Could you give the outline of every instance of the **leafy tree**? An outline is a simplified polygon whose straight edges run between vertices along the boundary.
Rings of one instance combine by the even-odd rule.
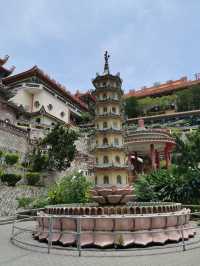
[[[184,90],[177,93],[177,102],[176,100],[177,110],[180,111],[187,111],[193,109],[192,107],[193,103],[193,97],[191,89],[186,89],[188,90]]]
[[[0,97],[5,98],[3,99],[8,100],[13,97],[15,97],[13,96],[17,93],[13,91],[15,90],[10,90],[6,87],[5,86],[0,84]]]
[[[82,113],[80,118],[78,118],[78,123],[87,123],[91,121],[92,119],[92,115],[88,112],[84,112]]]
[[[125,115],[129,118],[131,118],[136,117],[139,113],[139,109],[138,100],[133,96],[126,98],[124,104]]]
[[[48,163],[48,158],[47,156],[42,154],[42,148],[39,144],[38,147],[35,147],[27,160],[29,161],[29,166],[31,171],[36,172],[41,172],[43,170],[47,169]],[[23,162],[24,166],[28,166],[28,164],[27,162]]]
[[[199,168],[200,158],[200,151],[199,153],[200,147],[200,128],[195,131],[191,133],[188,134],[185,140],[184,140],[179,136],[176,137],[176,148],[175,150],[172,158],[173,162],[179,166],[179,170],[184,172],[189,168],[197,169]]]
[[[56,170],[60,171],[65,169],[69,167],[71,162],[74,158],[76,149],[74,141],[78,139],[78,134],[74,131],[64,127],[64,126],[57,124],[54,128],[42,141],[42,145],[45,145],[47,148],[47,168],[51,170]]]

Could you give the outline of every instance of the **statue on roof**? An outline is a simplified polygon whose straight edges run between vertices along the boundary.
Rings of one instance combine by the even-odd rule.
[[[109,74],[109,67],[108,60],[110,56],[108,53],[108,51],[105,51],[104,56],[105,61],[104,70],[104,74]]]

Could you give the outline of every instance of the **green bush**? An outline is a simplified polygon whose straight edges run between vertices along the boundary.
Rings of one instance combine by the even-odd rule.
[[[134,186],[135,188],[135,193],[139,201],[171,201],[180,202],[186,204],[200,204],[200,171],[197,169],[193,169],[189,168],[183,172],[181,172],[181,169],[177,167],[173,167],[170,169],[162,169],[139,177]]]
[[[8,186],[15,186],[17,182],[21,179],[21,176],[16,174],[2,174],[1,176],[1,180],[3,183],[7,183]]]
[[[46,196],[42,196],[38,198],[34,200],[33,200],[29,206],[31,208],[42,208],[48,205],[49,205],[49,198]]]
[[[33,200],[33,198],[29,197],[19,197],[21,198],[16,198],[16,199],[18,202],[18,208],[25,208],[29,207],[30,204]]]
[[[59,204],[66,203],[64,204],[71,203],[83,203],[88,202],[89,198],[89,191],[91,187],[91,183],[87,181],[85,176],[84,176],[80,173],[74,173],[74,174],[62,178],[60,182],[55,184],[53,187],[51,187],[48,193],[50,204]]]
[[[3,156],[3,152],[4,151],[0,150],[0,158],[4,157]]]
[[[5,161],[7,165],[13,165],[17,163],[19,159],[19,155],[17,154],[11,153],[7,153],[5,156]]]
[[[29,172],[26,174],[26,178],[28,185],[33,185],[33,186],[37,184],[38,184],[38,183],[40,180],[40,173],[34,172]]]

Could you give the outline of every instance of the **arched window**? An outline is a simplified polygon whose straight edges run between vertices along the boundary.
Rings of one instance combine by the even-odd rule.
[[[40,102],[39,101],[35,101],[34,104],[35,107],[38,108],[40,107]]]
[[[109,162],[108,156],[104,156],[103,159],[103,163],[106,164]]]
[[[96,162],[98,165],[98,157],[96,157]]]
[[[53,105],[52,104],[48,104],[47,109],[48,107],[49,112],[50,111],[53,109]]]
[[[116,107],[112,107],[112,112],[115,113],[116,113]]]
[[[107,98],[107,94],[105,92],[103,95],[103,99],[106,99]]]
[[[108,140],[105,136],[103,139],[103,145],[108,145]]]
[[[103,113],[107,113],[107,107],[104,107],[103,109]]]
[[[103,183],[105,184],[109,184],[109,177],[108,176],[104,176],[103,179]]]
[[[118,125],[116,121],[113,122],[113,126],[116,130],[118,127]]]
[[[118,163],[120,163],[120,157],[118,155],[115,157],[115,161]]]
[[[61,117],[64,117],[65,115],[66,114],[62,111],[60,114]]]
[[[122,184],[122,179],[120,175],[118,175],[117,178],[117,184]]]
[[[97,176],[95,176],[95,185],[97,185]]]
[[[114,138],[114,143],[115,145],[119,145],[119,141],[118,138]]]
[[[107,128],[108,126],[107,122],[105,122],[107,121],[103,122],[103,128]]]

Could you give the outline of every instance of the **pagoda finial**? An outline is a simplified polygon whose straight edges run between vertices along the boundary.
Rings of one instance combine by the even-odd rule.
[[[110,56],[108,53],[108,51],[105,51],[104,56],[105,61],[104,70],[104,74],[109,74],[109,67],[108,60]]]

